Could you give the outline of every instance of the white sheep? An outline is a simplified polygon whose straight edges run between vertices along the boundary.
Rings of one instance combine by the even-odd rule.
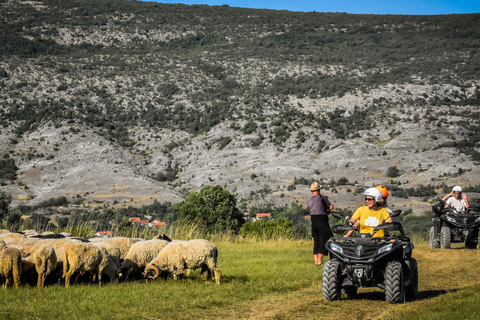
[[[72,243],[67,246],[64,251],[63,276],[65,279],[65,285],[67,288],[70,284],[70,278],[75,273],[91,273],[93,276],[93,282],[98,275],[98,282],[101,284],[102,276],[104,274],[110,278],[110,282],[118,282],[118,278],[121,277],[121,274],[105,248],[99,248],[90,243],[82,243]]]
[[[3,283],[3,288],[7,288],[9,284],[11,278],[13,278],[13,281],[16,288],[20,287],[20,277],[22,273],[22,269],[21,254],[19,250],[15,248],[4,248],[0,253],[0,277]]]
[[[18,233],[6,232],[8,233],[1,233],[0,235],[0,239],[3,240],[8,246],[8,243],[14,242],[18,242],[27,240],[27,239],[24,234]]]
[[[27,239],[24,241],[16,242],[12,242],[8,243],[8,247],[11,248],[16,248],[21,251],[22,258],[24,258],[28,256],[32,253],[32,249],[36,244],[37,246],[39,239],[35,239],[31,238],[33,239]]]
[[[48,244],[44,243],[39,245],[34,253],[23,260],[24,264],[23,271],[27,271],[34,266],[36,270],[38,277],[37,283],[37,287],[44,287],[46,277],[56,269],[57,265],[57,257],[54,248]]]
[[[114,262],[117,267],[120,268],[120,264],[121,254],[119,249],[114,245],[110,243],[106,242],[94,242],[93,244],[99,248],[103,248],[107,251],[111,258]]]
[[[57,282],[61,282],[63,270],[64,253],[67,246],[72,243],[81,243],[81,240],[71,239],[41,239],[29,250],[28,254],[33,254],[41,245],[46,244],[51,245],[54,249],[57,259],[57,267],[54,274],[50,278],[56,277]]]
[[[124,237],[114,237],[112,238],[90,238],[89,241],[93,243],[96,242],[107,242],[112,244],[116,246],[120,251],[121,256],[120,257],[121,261],[123,261],[127,255],[129,251],[131,246],[142,239],[136,239]]]
[[[213,273],[216,283],[220,285],[220,271],[218,267],[218,252],[216,246],[208,240],[199,239],[190,241],[176,242],[170,242],[158,255],[154,260],[149,263],[145,269],[144,275],[149,278],[155,279],[159,276],[161,271],[167,271],[173,274],[175,279],[182,275],[185,269],[194,270],[198,268],[202,268],[201,276],[204,281],[209,277],[210,273]]]
[[[128,280],[131,278],[137,278],[141,277],[141,273],[149,262],[156,258],[161,250],[170,243],[165,240],[159,240],[153,239],[151,240],[145,240],[137,242],[132,245],[120,268],[124,276],[124,280]]]

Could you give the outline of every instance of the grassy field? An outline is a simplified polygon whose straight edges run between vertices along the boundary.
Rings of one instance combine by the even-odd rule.
[[[461,244],[450,250],[430,249],[427,244],[418,244],[414,250],[419,266],[419,300],[399,305],[389,305],[384,300],[384,292],[379,289],[360,289],[357,298],[330,302],[323,301],[321,286],[322,267],[314,266],[312,254],[312,242],[297,242],[243,243],[217,243],[219,250],[219,262],[222,272],[222,285],[216,285],[213,281],[205,282],[201,280],[198,271],[192,274],[191,278],[179,282],[173,280],[98,286],[77,285],[69,288],[54,286],[39,289],[31,287],[0,289],[0,319],[218,319],[445,319],[478,319],[480,314],[480,278],[477,273],[480,260],[480,250],[465,250]]]

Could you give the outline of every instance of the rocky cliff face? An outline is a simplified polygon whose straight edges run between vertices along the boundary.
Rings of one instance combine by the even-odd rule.
[[[403,189],[432,185],[440,192],[444,185],[478,186],[480,180],[477,153],[479,91],[478,53],[467,46],[452,46],[460,41],[477,42],[474,36],[445,38],[441,28],[451,22],[452,17],[432,17],[429,25],[415,17],[389,17],[399,23],[388,27],[383,16],[371,17],[318,14],[308,21],[302,14],[247,9],[203,7],[201,11],[185,6],[157,5],[145,11],[147,4],[137,3],[118,11],[94,12],[87,1],[65,8],[53,1],[35,2],[4,1],[0,5],[4,28],[10,30],[13,38],[5,37],[0,66],[0,107],[1,111],[0,156],[14,158],[19,169],[16,183],[2,186],[14,196],[14,204],[34,204],[57,196],[86,197],[92,206],[129,205],[137,206],[157,201],[177,202],[204,185],[220,185],[237,194],[239,202],[247,207],[269,203],[277,206],[306,202],[309,187],[296,181],[315,179],[327,186],[324,190],[336,207],[354,209],[363,203],[359,191],[377,184],[387,184]],[[431,197],[396,198],[394,190],[389,205],[419,213],[429,209]],[[477,15],[468,15],[463,19],[454,21],[459,29],[478,33]],[[177,179],[166,183],[157,180],[159,174],[173,169]],[[445,47],[422,44],[422,40],[443,43]],[[393,166],[400,172],[394,177],[386,176]],[[279,23],[263,23],[265,16]],[[48,19],[61,13],[66,19]],[[413,45],[417,50],[399,49]],[[373,35],[366,26],[378,32]]]

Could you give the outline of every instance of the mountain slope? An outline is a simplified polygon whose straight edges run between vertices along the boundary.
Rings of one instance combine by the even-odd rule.
[[[101,1],[9,1],[1,2],[0,66],[1,156],[14,158],[19,170],[17,181],[27,185],[28,191],[13,185],[3,186],[19,199],[28,194],[33,199],[14,202],[33,204],[52,197],[87,193],[89,200],[111,205],[116,201],[138,206],[152,200],[177,202],[187,192],[205,185],[219,184],[235,192],[245,207],[269,203],[280,205],[304,200],[308,195],[307,185],[299,184],[300,178],[321,180],[330,187],[325,192],[337,206],[353,209],[361,203],[357,190],[380,183],[402,190],[431,184],[439,191],[445,185],[478,186],[478,135],[480,15],[394,16],[310,13],[218,7],[173,5],[115,0]],[[390,203],[419,212],[428,209],[427,198],[396,198]],[[157,180],[163,174],[177,174],[177,179],[167,184]],[[388,168],[399,168],[399,176],[387,177]]]

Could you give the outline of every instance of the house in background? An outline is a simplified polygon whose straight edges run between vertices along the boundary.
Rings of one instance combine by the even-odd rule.
[[[257,221],[259,219],[272,220],[271,214],[269,213],[257,213],[256,218]]]
[[[153,227],[166,226],[166,224],[167,223],[156,220],[155,220],[151,222],[148,220],[141,220],[141,218],[139,217],[132,217],[128,220],[133,224],[138,224],[147,227]]]
[[[110,231],[99,231],[94,235],[98,237],[102,237],[106,238],[108,237],[112,237],[112,232]]]

